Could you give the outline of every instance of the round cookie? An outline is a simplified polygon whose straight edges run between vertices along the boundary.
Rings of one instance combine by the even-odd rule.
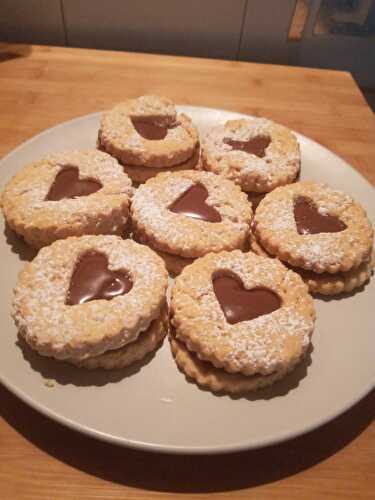
[[[136,99],[131,99],[117,105],[112,109],[104,114],[102,118],[98,135],[98,147],[118,159],[120,163],[127,166],[132,165],[147,167],[163,168],[176,166],[188,161],[194,154],[198,146],[198,134],[189,117],[184,114],[177,114],[174,104],[168,99],[155,96],[142,96]]]
[[[316,273],[292,266],[287,263],[283,264],[300,275],[303,280],[308,286],[310,293],[316,293],[324,295],[334,295],[346,292],[350,292],[360,287],[370,279],[375,263],[375,257],[373,252],[371,259],[363,262],[360,266],[347,272],[332,273]],[[272,258],[256,240],[255,238],[251,238],[250,246],[252,251],[261,256]]]
[[[151,250],[130,240],[125,240],[115,236],[84,236],[60,240],[41,250],[31,263],[27,263],[21,273],[14,294],[13,315],[20,334],[32,348],[41,354],[59,359],[81,361],[121,347],[137,340],[141,332],[148,330],[153,321],[160,319],[166,300],[166,292],[168,277],[163,261]]]
[[[51,155],[22,169],[7,184],[2,194],[1,203],[4,216],[9,226],[30,245],[37,248],[47,245],[58,239],[86,234],[122,234],[127,223],[130,198],[133,192],[130,180],[116,160],[109,155],[95,150],[88,150]]]
[[[293,133],[285,127],[263,118],[242,119],[231,120],[210,130],[202,142],[202,168],[213,172],[233,181],[239,185],[243,191],[254,193],[268,193],[277,187],[293,182],[300,172],[300,152],[297,140]]]
[[[131,213],[134,238],[159,252],[161,256],[168,254],[177,259],[179,267],[191,263],[191,260],[211,252],[218,252],[222,250],[243,249],[247,242],[252,215],[251,206],[245,194],[233,183],[211,173],[190,170],[177,173],[165,173],[151,179],[137,189],[131,205]],[[166,259],[167,268],[173,270],[169,265],[170,259]]]
[[[264,198],[260,203],[256,211],[253,227],[254,235],[266,252],[293,266],[318,273],[330,273],[347,272],[358,267],[363,263],[369,261],[372,252],[373,238],[373,230],[363,208],[350,197],[342,192],[331,188],[326,185],[312,182],[300,182],[287,186],[278,188]]]
[[[284,267],[279,261],[236,250],[231,252],[212,253],[196,261],[185,269],[176,280],[171,293],[170,318],[176,339],[201,360],[209,362],[218,369],[245,376],[268,375],[282,376],[293,368],[305,355],[309,346],[314,324],[315,314],[313,300],[307,291],[307,287],[298,275]]]

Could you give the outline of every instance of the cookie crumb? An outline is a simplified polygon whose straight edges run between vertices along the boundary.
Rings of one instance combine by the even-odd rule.
[[[49,379],[45,381],[44,384],[46,387],[51,388],[55,387],[55,383],[51,380]]]
[[[164,403],[172,403],[173,401],[172,399],[168,398],[160,398],[160,401]]]

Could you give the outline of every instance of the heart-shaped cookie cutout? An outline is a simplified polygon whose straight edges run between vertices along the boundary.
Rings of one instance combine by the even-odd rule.
[[[108,258],[102,253],[94,251],[89,251],[84,254],[77,263],[70,281],[70,284],[67,296],[66,305],[72,305],[81,304],[88,301],[101,299],[110,300],[114,297],[128,293],[131,289],[133,284],[129,276],[126,272],[120,270],[114,271],[108,269]]]
[[[239,322],[251,320],[263,315],[271,313],[281,307],[281,299],[276,293],[266,288],[245,289],[241,280],[235,276],[220,273],[216,273],[212,280],[214,292],[228,323],[235,324]]]
[[[143,118],[131,118],[132,123],[135,129],[140,136],[147,140],[162,140],[167,136],[168,130],[175,127],[177,125],[162,125],[158,123],[151,119]]]
[[[102,184],[96,180],[88,178],[89,179],[79,179],[79,171],[77,167],[71,166],[66,166],[59,172],[55,178],[46,197],[46,200],[53,201],[57,201],[68,198],[73,198],[90,195],[102,188]]]
[[[294,217],[298,233],[301,235],[312,234],[341,232],[347,228],[346,224],[336,217],[328,214],[323,214],[319,212],[317,207],[313,201],[309,198],[304,196],[298,196],[294,201]]]
[[[234,140],[230,138],[224,138],[223,142],[231,146],[233,150],[237,150],[244,151],[247,153],[252,154],[262,159],[265,155],[265,151],[271,142],[271,138],[267,136],[257,136],[252,138],[251,138],[246,141]]]
[[[172,212],[185,215],[186,216],[203,220],[210,222],[221,222],[221,215],[214,207],[207,205],[205,201],[209,195],[205,186],[198,183],[189,188],[168,207]]]

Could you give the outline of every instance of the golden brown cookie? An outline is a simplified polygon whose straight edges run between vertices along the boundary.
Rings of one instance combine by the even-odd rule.
[[[268,193],[277,187],[293,182],[300,172],[300,151],[296,137],[289,129],[264,118],[250,118],[246,119],[229,120],[223,125],[214,127],[202,141],[202,167],[233,181],[239,185],[243,191],[255,193]]]
[[[373,252],[371,259],[362,263],[360,266],[347,272],[332,273],[316,273],[284,263],[288,267],[300,275],[303,280],[308,286],[310,292],[325,295],[334,295],[346,292],[350,292],[360,287],[370,279],[375,263],[375,258]],[[251,238],[251,250],[261,256],[271,257],[255,238]]]
[[[190,376],[196,379],[200,384],[207,385],[214,390],[222,389],[231,392],[239,392],[244,387],[250,390],[277,380],[293,368],[306,354],[313,330],[315,315],[313,301],[300,277],[283,266],[278,260],[260,257],[251,252],[245,253],[236,250],[231,252],[210,253],[187,266],[176,279],[171,295],[170,316],[175,338],[184,345],[179,348],[179,344],[172,345],[179,366]],[[242,378],[237,378],[233,386],[224,386],[232,379],[223,374],[220,378],[213,376],[198,362],[198,358],[223,372],[252,378],[246,386],[242,385]],[[192,351],[192,355],[183,354],[183,348]]]
[[[78,238],[74,237],[58,241],[40,251],[33,261],[26,264],[20,275],[14,292],[13,315],[20,333],[31,347],[43,355],[61,359],[80,361],[100,355],[110,350],[117,349],[137,340],[140,334],[148,329],[153,321],[160,319],[161,313],[165,304],[168,276],[162,260],[151,250],[130,240],[124,240],[115,236],[85,236]]]
[[[144,167],[164,168],[176,166],[188,161],[193,155],[198,145],[198,134],[189,117],[184,114],[178,114],[173,103],[168,99],[156,96],[142,96],[136,99],[131,99],[117,105],[103,115],[98,136],[98,147],[107,152],[119,160],[121,164],[128,166],[133,165]]]
[[[133,192],[130,180],[116,160],[109,155],[95,150],[51,155],[22,169],[7,184],[2,195],[1,203],[4,216],[9,226],[30,245],[37,248],[47,245],[58,239],[87,234],[122,234],[128,218],[129,202]]]
[[[251,207],[245,194],[233,183],[211,173],[191,170],[177,173],[160,174],[137,189],[131,205],[131,213],[134,238],[159,252],[177,256],[180,264],[184,263],[181,259],[187,259],[186,263],[209,252],[218,252],[224,249],[230,250],[244,247],[247,242],[252,214]],[[165,260],[169,270],[169,262]]]
[[[266,252],[293,266],[318,273],[330,273],[347,272],[370,260],[373,243],[373,229],[364,209],[350,197],[342,192],[331,188],[326,185],[312,182],[300,182],[287,186],[278,188],[264,198],[260,203],[256,211],[253,227],[254,235]]]
[[[165,337],[168,331],[168,321],[167,312],[165,309],[160,318],[154,320],[146,331],[142,332],[139,336],[136,341],[131,342],[118,349],[109,350],[100,355],[83,359],[78,361],[73,359],[67,361],[79,367],[90,369],[102,368],[108,370],[124,368],[131,365],[136,362],[142,360],[146,355],[155,350]]]

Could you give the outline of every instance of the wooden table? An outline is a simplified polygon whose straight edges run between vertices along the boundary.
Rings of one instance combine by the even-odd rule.
[[[104,444],[70,431],[38,414],[4,389],[0,387],[0,499],[82,499],[165,498],[182,496],[199,499],[208,496],[233,498],[359,499],[375,497],[375,392],[369,395],[348,412],[318,430],[286,443],[260,450],[222,456],[205,456],[197,457],[148,454]],[[12,46],[3,44],[0,48],[0,157],[35,134],[62,121],[84,114],[104,109],[125,98],[150,93],[166,95],[179,103],[216,107],[269,117],[314,139],[342,156],[375,185],[375,119],[349,73],[236,62],[35,46]]]

